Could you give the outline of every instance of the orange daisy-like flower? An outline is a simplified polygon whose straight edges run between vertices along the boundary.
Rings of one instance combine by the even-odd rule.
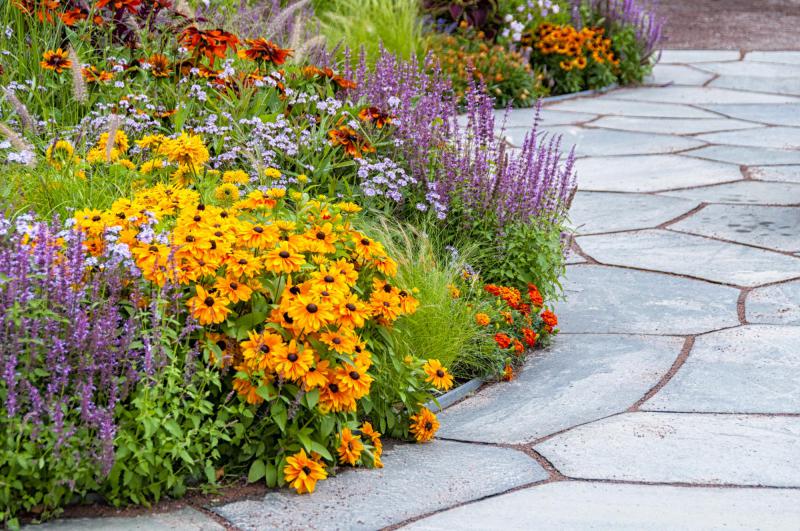
[[[321,388],[320,397],[320,409],[324,412],[333,411],[331,412],[355,411],[356,407],[356,401],[352,394],[346,390],[341,388],[335,379],[328,381],[327,385]]]
[[[335,129],[328,131],[329,141],[332,146],[342,146],[346,153],[354,158],[362,158],[363,154],[375,152],[375,148],[369,144],[367,140],[363,138],[354,130],[348,126],[343,125]]]
[[[374,124],[378,129],[382,129],[386,125],[392,123],[392,118],[389,114],[382,112],[378,107],[366,107],[360,111],[358,115],[359,119],[365,122]]]
[[[299,452],[285,459],[287,463],[284,469],[284,478],[289,485],[296,490],[298,494],[310,493],[314,492],[317,481],[326,479],[327,474],[322,465],[308,456],[302,448]]]
[[[142,2],[142,0],[97,0],[96,7],[99,9],[105,7],[109,7],[115,10],[127,10],[130,14],[135,14]]]
[[[192,316],[202,325],[214,324],[223,322],[231,311],[227,306],[230,301],[226,298],[203,288],[201,285],[195,285],[196,295],[186,303],[192,312]]]
[[[264,261],[265,268],[276,273],[289,273],[299,271],[302,265],[306,263],[305,259],[303,255],[293,250],[289,242],[285,241],[281,241],[278,246],[267,255]]]
[[[338,448],[339,459],[340,463],[355,466],[361,456],[364,446],[359,436],[353,434],[350,428],[344,428],[339,436],[340,444]]]
[[[66,26],[74,26],[75,24],[88,18],[88,13],[79,8],[75,8],[66,11],[58,16]]]
[[[506,365],[502,376],[502,380],[505,381],[511,381],[515,376],[515,374],[512,366],[510,365]]]
[[[329,374],[329,362],[325,360],[316,359],[315,364],[309,367],[308,371],[303,375],[302,380],[307,391],[315,388],[322,388],[328,384]]]
[[[95,66],[90,65],[81,69],[84,80],[88,83],[96,83],[107,82],[113,78],[113,74],[104,70],[99,69]]]
[[[307,295],[298,295],[290,302],[287,312],[294,322],[296,327],[307,332],[314,332],[331,323],[335,320],[336,316],[333,311],[332,305],[323,301]]]
[[[236,49],[239,42],[238,38],[234,35],[221,29],[205,30],[200,30],[194,26],[190,26],[183,31],[178,41],[194,54],[195,58],[202,56],[207,57],[212,68],[216,58],[224,58],[228,48]]]
[[[170,76],[171,72],[170,64],[168,58],[162,54],[152,54],[147,60],[147,62],[150,66],[150,73],[155,77],[163,78]]]
[[[307,373],[314,361],[312,348],[299,348],[295,340],[292,340],[288,346],[284,349],[273,351],[272,356],[272,361],[274,366],[274,370],[282,377],[290,380],[298,380]]]
[[[248,339],[241,343],[242,355],[245,361],[250,368],[254,370],[274,370],[274,355],[282,353],[286,351],[286,347],[281,336],[266,331],[259,333],[252,331],[248,331]]]
[[[281,65],[285,63],[287,58],[293,54],[293,50],[289,49],[283,49],[273,42],[262,38],[255,39],[247,39],[246,43],[250,48],[238,52],[239,57],[244,58],[261,63],[271,63],[275,65]]]
[[[365,368],[346,364],[336,370],[336,379],[340,388],[352,393],[353,397],[357,400],[366,396],[369,392],[371,384],[373,380],[371,376],[367,373]]]
[[[418,442],[426,442],[432,439],[439,427],[439,422],[435,415],[428,409],[423,407],[417,414],[410,417],[411,422],[410,431]]]
[[[427,375],[426,382],[430,383],[439,390],[446,391],[452,387],[453,383],[453,377],[441,363],[439,360],[431,359],[424,364],[423,369]]]
[[[70,60],[67,52],[60,48],[56,50],[48,50],[43,53],[43,60],[39,63],[43,68],[60,73],[67,69],[71,68],[72,64]]]

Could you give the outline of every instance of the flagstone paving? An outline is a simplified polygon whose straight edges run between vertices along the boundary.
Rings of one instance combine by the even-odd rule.
[[[545,106],[543,129],[565,134],[565,144],[577,143],[579,188],[571,214],[577,236],[569,255],[564,288],[567,299],[556,304],[561,333],[550,348],[534,353],[514,381],[484,385],[476,394],[442,412],[438,439],[427,445],[387,445],[383,470],[346,470],[320,484],[312,497],[282,491],[210,508],[220,519],[203,512],[171,513],[180,529],[217,529],[222,521],[231,529],[428,529],[798,529],[800,514],[800,222],[800,98],[785,94],[793,82],[800,87],[800,52],[684,51],[665,51],[653,76],[645,86],[551,102]],[[56,528],[164,529],[164,516],[151,515],[143,519],[60,522]],[[512,144],[520,140],[533,122],[533,110],[514,110],[507,119]]]

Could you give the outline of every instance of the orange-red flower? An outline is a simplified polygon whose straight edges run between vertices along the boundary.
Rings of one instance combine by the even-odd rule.
[[[378,129],[382,129],[384,125],[391,124],[392,122],[392,117],[387,113],[382,112],[378,107],[366,107],[359,112],[358,117],[363,121],[369,123],[373,123]]]
[[[88,16],[88,13],[79,8],[74,8],[60,14],[59,16],[64,24],[68,26],[74,26],[78,22],[85,20]]]
[[[195,58],[202,56],[207,57],[212,68],[216,58],[224,58],[228,48],[235,50],[239,42],[238,38],[234,35],[221,29],[205,30],[200,30],[194,26],[190,26],[183,31],[178,41],[194,54]]]
[[[555,327],[558,323],[558,319],[556,315],[552,312],[548,310],[542,312],[541,317],[545,325],[547,332],[552,332]]]
[[[327,78],[333,81],[339,88],[346,89],[353,89],[357,87],[356,83],[345,78],[335,73],[331,68],[327,67],[321,69],[315,66],[311,65],[304,68],[303,71],[306,77],[312,78],[318,76]]]
[[[169,61],[165,55],[161,54],[152,54],[147,60],[150,66],[150,73],[155,77],[168,77],[171,73]]]
[[[113,78],[113,74],[107,71],[101,70],[94,66],[91,65],[86,67],[82,68],[82,73],[84,80],[88,83],[97,83],[109,81]]]
[[[537,287],[534,284],[530,283],[528,285],[528,294],[532,305],[537,308],[541,308],[544,302],[542,296]]]
[[[496,342],[501,349],[505,349],[509,347],[512,341],[510,337],[503,333],[497,333],[494,337]]]
[[[283,49],[273,42],[262,38],[256,39],[247,39],[246,43],[250,48],[238,52],[239,57],[244,58],[261,63],[271,63],[276,65],[280,65],[284,64],[287,58],[293,54],[293,50],[289,49]]]
[[[110,7],[118,11],[123,9],[128,11],[130,13],[135,14],[142,2],[142,0],[98,0],[95,6],[99,9],[105,7]]]
[[[363,154],[374,152],[375,148],[369,144],[367,140],[363,138],[351,128],[343,124],[339,128],[330,130],[328,134],[331,145],[335,147],[342,146],[347,154],[355,158],[361,158]]]

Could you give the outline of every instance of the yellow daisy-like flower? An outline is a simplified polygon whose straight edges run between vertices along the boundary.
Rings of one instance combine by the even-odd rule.
[[[164,160],[159,158],[157,158],[144,162],[140,167],[139,171],[143,174],[149,174],[159,169],[164,168],[166,164]]]
[[[286,196],[286,190],[281,188],[272,188],[268,190],[267,190],[266,194],[268,198],[275,199],[280,199]]]
[[[314,492],[317,481],[326,479],[327,474],[322,465],[316,461],[307,456],[304,449],[297,453],[285,459],[287,463],[284,469],[284,479],[290,486],[296,490],[298,494],[310,493]]]
[[[273,366],[276,373],[286,379],[295,381],[300,379],[308,372],[314,361],[313,352],[310,348],[299,348],[295,340],[291,340],[287,348],[275,351],[271,354]]]
[[[46,159],[51,165],[57,169],[62,169],[62,163],[67,161],[74,160],[74,148],[71,143],[65,140],[59,140],[47,147],[46,154]]]
[[[453,377],[441,363],[439,360],[433,359],[429,359],[423,366],[423,370],[428,376],[425,381],[428,382],[438,389],[445,391],[450,389],[453,384]]]
[[[411,422],[410,429],[416,440],[421,443],[426,442],[432,439],[439,427],[439,422],[435,415],[428,409],[424,407],[416,414],[410,417]]]
[[[301,295],[296,296],[289,305],[287,312],[294,322],[296,327],[304,330],[308,332],[313,332],[333,322],[336,318],[331,304],[318,300],[306,295]]]
[[[159,146],[158,150],[159,154],[166,156],[172,162],[182,165],[190,166],[196,170],[209,160],[210,155],[201,138],[197,135],[189,134],[182,132],[176,139],[167,139]]]
[[[192,312],[192,316],[202,325],[214,324],[223,322],[231,311],[227,306],[229,302],[227,298],[219,296],[206,290],[201,285],[195,285],[196,295],[186,303]]]
[[[128,159],[120,159],[116,161],[116,163],[130,170],[135,170],[136,166],[133,162]]]
[[[267,168],[264,172],[265,177],[272,179],[276,179],[281,178],[282,174],[279,169],[274,168]]]
[[[48,50],[43,53],[43,60],[39,63],[43,68],[54,71],[59,74],[63,71],[70,68],[73,64],[69,59],[69,54],[59,47],[57,50]]]
[[[302,265],[306,263],[305,259],[302,254],[297,253],[291,249],[289,242],[282,241],[274,250],[267,254],[264,264],[265,268],[276,273],[289,273],[299,271]]]
[[[241,343],[242,354],[246,364],[253,370],[274,370],[275,366],[274,359],[279,358],[286,353],[287,348],[283,341],[282,337],[276,334],[264,331],[260,333],[253,331],[248,331],[248,339]]]
[[[226,183],[230,183],[242,185],[248,184],[250,181],[250,177],[247,173],[242,170],[233,170],[229,171],[225,171],[222,175],[222,181]]]
[[[350,428],[344,428],[340,434],[339,437],[340,444],[338,448],[339,459],[340,463],[355,466],[359,460],[364,447],[360,437],[353,434]]]
[[[240,195],[239,190],[235,184],[231,183],[223,183],[215,188],[214,194],[216,199],[223,202],[229,202],[236,201]]]
[[[139,140],[136,141],[136,143],[140,148],[145,149],[157,149],[163,142],[167,140],[166,136],[159,134],[154,134],[150,135],[146,135]]]
[[[126,153],[129,148],[129,140],[127,134],[120,129],[115,132],[113,149],[118,150],[119,153]],[[96,148],[105,151],[109,138],[109,133],[107,132],[100,135],[97,143]]]
[[[354,214],[362,211],[364,209],[355,203],[351,202],[340,202],[335,205],[341,212],[349,214]]]

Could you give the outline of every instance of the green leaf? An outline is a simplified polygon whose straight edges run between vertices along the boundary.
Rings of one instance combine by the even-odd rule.
[[[278,470],[274,463],[269,463],[266,468],[266,482],[267,486],[272,487],[276,487],[277,485]]]
[[[274,403],[270,411],[270,415],[283,433],[285,430],[287,419],[288,418],[287,411],[285,405],[279,401]]]
[[[333,460],[332,456],[326,447],[316,441],[312,441],[311,446],[311,451],[315,452],[319,454],[323,457],[329,460]]]
[[[266,467],[264,462],[260,459],[253,462],[250,467],[248,474],[248,482],[252,483],[257,481],[264,477],[266,473]]]
[[[320,394],[319,389],[315,389],[308,391],[305,395],[306,403],[309,409],[313,409],[318,403]]]

